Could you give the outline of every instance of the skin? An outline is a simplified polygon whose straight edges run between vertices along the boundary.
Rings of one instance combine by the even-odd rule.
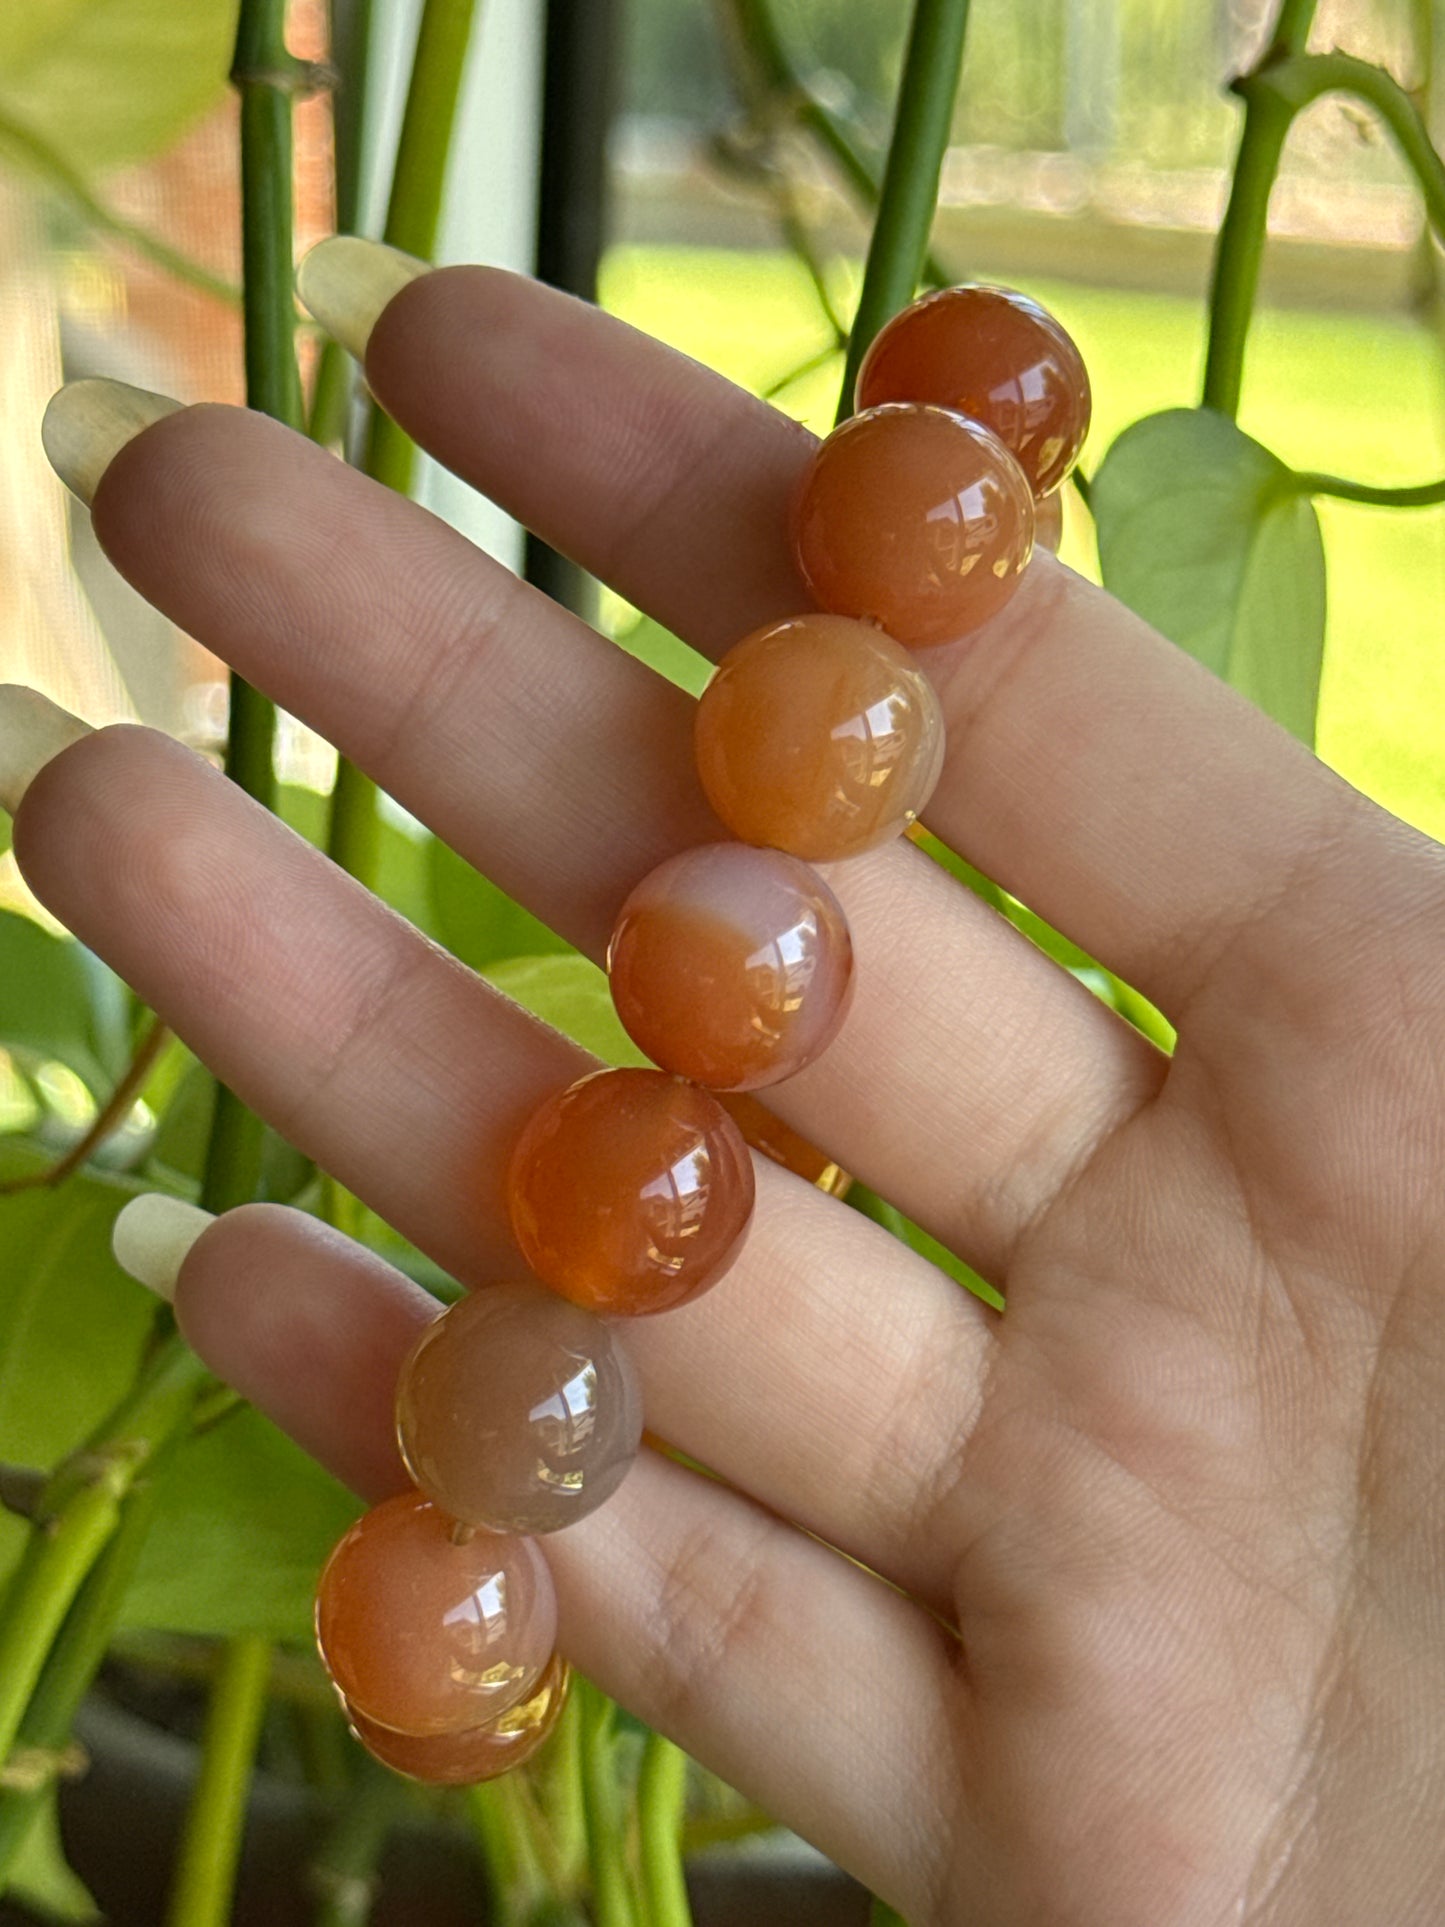
[[[838,1042],[773,1097],[782,1113],[1007,1290],[1000,1319],[852,1212],[765,1165],[749,1248],[716,1292],[632,1331],[652,1430],[718,1470],[725,1487],[648,1452],[606,1508],[550,1543],[565,1651],[610,1691],[847,1865],[914,1922],[1132,1927],[1437,1920],[1445,1909],[1445,1317],[1441,1317],[1445,874],[1439,850],[1374,807],[1104,595],[1041,555],[989,629],[923,657],[947,712],[950,754],[929,826],[1154,1000],[1180,1029],[1171,1063],[907,845],[829,871],[854,929],[859,992]],[[690,768],[688,703],[437,524],[266,421],[204,407],[159,422],[115,459],[94,506],[107,551],[149,598],[351,754],[460,852],[596,955],[625,892],[662,857],[716,832]],[[466,1280],[515,1268],[498,1206],[505,1153],[530,1108],[583,1061],[437,953],[176,745],[123,728],[81,741],[43,770],[21,808],[15,845],[31,884],[277,1126]],[[368,357],[374,388],[420,442],[704,651],[804,606],[782,531],[809,437],[765,407],[620,326],[501,273],[467,268],[414,283],[381,318]],[[389,1380],[427,1305],[377,1260],[293,1214],[259,1206],[219,1222],[188,1258],[177,1307],[197,1349],[363,1492],[396,1490]]]

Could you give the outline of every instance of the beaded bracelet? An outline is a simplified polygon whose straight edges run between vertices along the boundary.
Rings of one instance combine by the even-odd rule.
[[[1008,290],[973,285],[936,292],[896,316],[872,345],[858,378],[858,412],[821,444],[797,496],[791,536],[800,570],[819,608],[753,632],[725,656],[697,706],[696,763],[709,803],[735,838],[674,855],[645,878],[624,902],[606,956],[613,1001],[627,1032],[660,1069],[601,1069],[546,1100],[520,1133],[506,1179],[511,1228],[533,1278],[465,1295],[425,1330],[400,1370],[396,1409],[399,1446],[416,1488],[372,1508],[338,1543],[318,1585],[317,1641],[357,1737],[384,1763],[425,1782],[454,1785],[489,1778],[529,1758],[554,1726],[567,1692],[550,1573],[535,1538],[584,1518],[615,1491],[641,1448],[642,1414],[637,1381],[611,1321],[671,1309],[709,1289],[738,1257],[753,1212],[754,1173],[744,1132],[726,1105],[797,1072],[824,1051],[844,1021],[853,985],[852,943],[841,906],[811,864],[859,856],[908,829],[926,806],[943,768],[944,726],[938,699],[908,651],[966,635],[998,612],[1015,592],[1037,537],[1058,539],[1058,489],[1079,455],[1091,409],[1087,377],[1074,343],[1038,304]]]

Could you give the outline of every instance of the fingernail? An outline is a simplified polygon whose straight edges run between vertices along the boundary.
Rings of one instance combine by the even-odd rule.
[[[92,733],[91,726],[31,688],[16,684],[0,684],[0,807],[13,815],[35,776],[54,757],[71,744]]]
[[[112,1246],[116,1261],[125,1272],[168,1302],[172,1302],[182,1264],[194,1244],[215,1220],[212,1214],[181,1200],[161,1194],[143,1194],[122,1208],[113,1225]]]
[[[297,275],[297,293],[302,303],[327,332],[359,361],[363,361],[372,329],[383,310],[405,285],[431,271],[429,264],[389,246],[354,236],[332,236],[315,245],[302,260]]]
[[[57,474],[85,505],[90,506],[102,476],[118,452],[144,428],[183,407],[175,399],[114,380],[96,377],[69,382],[52,397],[42,421],[41,434],[46,455]]]

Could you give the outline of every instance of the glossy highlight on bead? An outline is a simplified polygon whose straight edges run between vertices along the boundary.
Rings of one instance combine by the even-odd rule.
[[[740,1251],[753,1212],[755,1185],[752,1162],[740,1130],[712,1094],[663,1071],[624,1067],[591,1074],[545,1102],[528,1122],[513,1153],[506,1184],[513,1231],[529,1267],[555,1291],[594,1312],[620,1316],[650,1314],[683,1305],[719,1281]]]
[[[847,420],[821,444],[800,488],[793,522],[798,565],[821,609],[875,622],[902,645],[921,647],[948,642],[983,625],[1011,600],[1032,551],[1035,507],[1028,481],[1010,453],[989,429],[942,408],[903,403],[881,406]]]
[[[533,1692],[552,1654],[556,1631],[556,1606],[550,1571],[533,1541],[459,1528],[421,1493],[410,1491],[382,1502],[361,1517],[336,1546],[319,1581],[315,1624],[322,1657],[342,1698],[377,1725],[420,1736],[459,1732],[496,1718]]]
[[[842,1025],[852,990],[852,943],[840,904],[814,870],[786,853],[730,843],[702,845],[665,861],[638,885],[623,906],[609,947],[608,966],[614,1003],[626,1029],[646,1055],[672,1072],[718,1090],[754,1089],[793,1075],[822,1053]]]
[[[1041,305],[1014,290],[984,285],[967,285],[938,291],[919,300],[887,323],[870,347],[859,374],[855,403],[860,411],[895,402],[933,403],[988,426],[1016,457],[1036,497],[1057,488],[1075,464],[1089,427],[1091,399],[1088,377],[1078,349],[1060,324]]]
[[[478,1288],[451,1306],[423,1332],[399,1372],[396,1407],[398,1439],[406,1466],[420,1489],[452,1518],[500,1533],[545,1533],[564,1528],[594,1511],[615,1491],[636,1458],[642,1431],[641,1396],[635,1372],[612,1329],[590,1313],[535,1284],[500,1284]]]
[[[873,625],[837,615],[805,614],[757,630],[727,653],[699,702],[695,724],[697,766],[708,799],[725,825],[744,842],[780,849],[817,863],[863,854],[903,832],[928,802],[942,770],[945,728],[938,697],[908,652]]]
[[[446,1786],[472,1785],[495,1778],[528,1760],[550,1736],[565,1705],[570,1683],[570,1669],[559,1655],[554,1655],[531,1694],[490,1723],[454,1733],[426,1736],[403,1733],[378,1725],[348,1703],[344,1707],[354,1734],[375,1758],[395,1771],[424,1784]]]

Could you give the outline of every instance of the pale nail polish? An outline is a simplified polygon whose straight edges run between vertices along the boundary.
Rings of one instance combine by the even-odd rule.
[[[296,277],[299,300],[330,335],[360,362],[364,358],[371,331],[383,310],[404,286],[430,271],[429,264],[384,244],[353,236],[332,236],[315,245],[302,260]]]
[[[14,683],[0,685],[0,807],[13,815],[34,778],[53,757],[91,731],[92,727],[32,688]]]
[[[124,1271],[167,1301],[172,1302],[181,1267],[192,1246],[215,1220],[213,1215],[181,1200],[161,1194],[147,1194],[130,1201],[118,1215],[113,1226],[112,1247],[117,1262]]]
[[[45,453],[58,476],[89,507],[103,475],[118,452],[143,429],[183,407],[172,398],[111,379],[95,378],[70,382],[53,396],[43,418],[41,432]]]

